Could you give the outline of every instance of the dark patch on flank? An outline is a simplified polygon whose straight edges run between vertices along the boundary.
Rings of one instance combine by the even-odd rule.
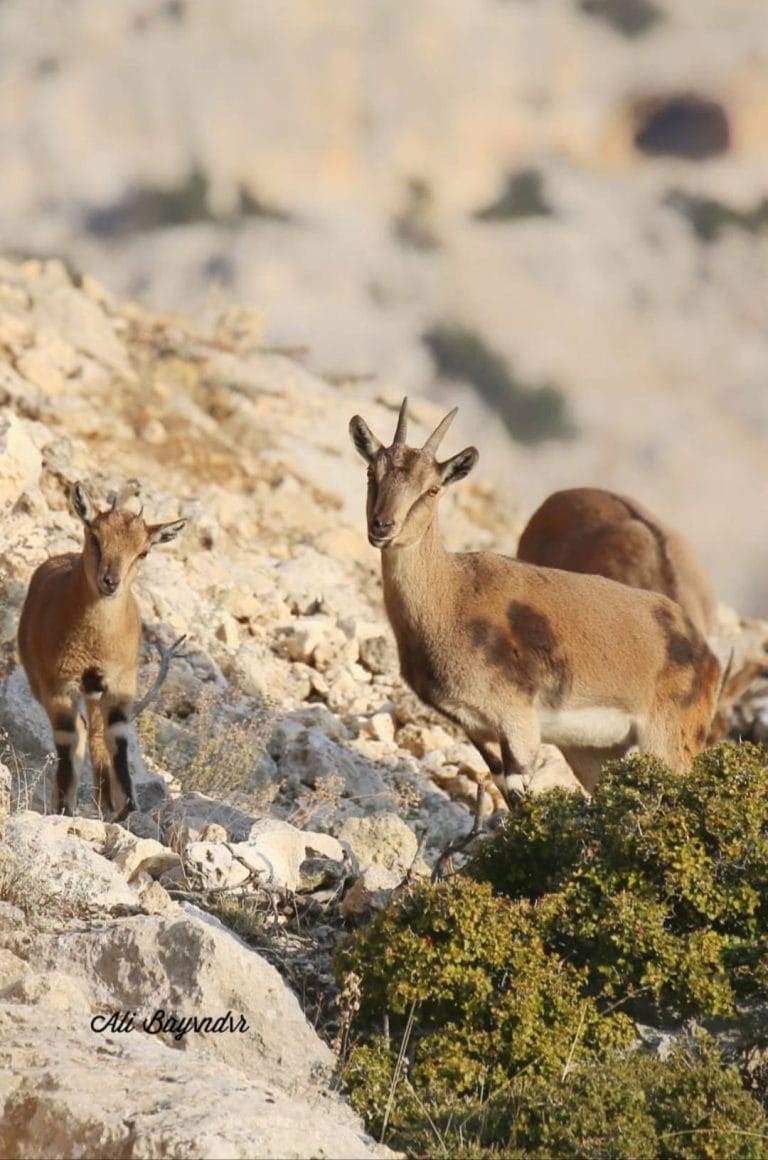
[[[662,630],[665,638],[667,655],[671,664],[679,666],[688,666],[694,662],[694,647],[690,638],[680,631],[675,622],[675,616],[670,608],[659,604],[654,611],[654,616]]]
[[[699,745],[703,746],[706,740],[707,734],[706,728],[702,725],[700,725],[696,733],[696,740]]]
[[[101,670],[95,667],[90,667],[84,671],[81,680],[83,692],[86,696],[106,692],[107,690],[106,678]]]
[[[530,606],[513,600],[507,608],[508,631],[490,621],[479,619],[470,622],[469,627],[471,641],[474,647],[483,653],[486,662],[497,668],[518,688],[530,698],[537,692],[546,704],[555,707],[561,704],[571,687],[573,675],[571,665],[561,651],[548,618]]]
[[[667,658],[666,670],[678,686],[670,692],[671,699],[682,706],[689,706],[700,698],[711,682],[715,680],[719,667],[705,640],[682,611],[659,603],[654,611],[654,616],[661,629],[665,639]],[[687,669],[687,687],[680,687]]]
[[[561,704],[571,687],[573,676],[570,663],[562,654],[548,618],[530,606],[514,600],[508,607],[508,619],[511,631],[528,655],[533,658],[538,670],[538,685],[544,684],[548,694],[545,701],[554,708]]]
[[[672,609],[667,607],[663,604],[658,604],[653,613],[655,620],[664,634],[669,664],[681,667],[694,664],[696,657],[695,639],[690,624],[685,624],[689,634],[682,632]]]
[[[671,634],[667,640],[668,654],[671,662],[681,666],[693,664],[694,654],[693,646],[690,641],[680,634]]]

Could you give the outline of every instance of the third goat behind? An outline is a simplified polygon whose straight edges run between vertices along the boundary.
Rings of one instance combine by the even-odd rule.
[[[716,601],[708,576],[692,547],[682,535],[664,524],[634,499],[602,489],[584,487],[557,491],[548,497],[530,518],[520,537],[517,556],[523,562],[574,572],[604,576],[633,587],[662,593],[679,604],[697,629],[705,636],[712,632],[715,622]]]

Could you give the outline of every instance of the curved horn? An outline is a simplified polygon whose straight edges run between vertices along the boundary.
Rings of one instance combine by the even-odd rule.
[[[446,415],[428,438],[422,449],[430,452],[434,455],[452,422],[459,408],[456,407]]]
[[[122,508],[129,499],[138,497],[140,490],[139,480],[131,479],[121,488],[119,492],[111,491],[107,497],[107,499],[111,506],[111,510]]]
[[[405,443],[407,432],[407,408],[408,400],[404,396],[399,413],[397,425],[392,445]]]

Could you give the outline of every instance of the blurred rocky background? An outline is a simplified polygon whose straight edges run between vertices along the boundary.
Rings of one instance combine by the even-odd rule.
[[[631,493],[689,536],[711,569],[720,597],[746,614],[766,615],[768,546],[759,531],[768,474],[768,18],[764,0],[421,0],[406,4],[333,0],[5,0],[0,6],[0,248],[9,258],[54,257],[153,309],[189,313],[205,326],[234,304],[250,303],[261,319],[262,339],[364,400],[417,391],[445,406],[462,403],[461,437],[482,450],[481,471],[499,487],[509,513],[525,516],[554,488],[574,484],[600,485]]]

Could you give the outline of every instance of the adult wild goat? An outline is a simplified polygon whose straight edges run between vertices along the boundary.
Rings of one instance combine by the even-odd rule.
[[[421,699],[461,726],[486,761],[497,786],[507,799],[532,776],[541,740],[558,745],[586,790],[593,789],[606,759],[624,754],[632,745],[657,756],[675,770],[684,771],[704,744],[718,689],[719,663],[679,605],[662,595],[628,587],[606,578],[534,566],[492,552],[448,553],[441,540],[437,518],[439,500],[446,487],[467,475],[479,458],[472,446],[441,462],[435,456],[456,410],[445,417],[420,450],[406,446],[407,402],[403,401],[392,445],[384,447],[358,415],[350,421],[351,440],[368,465],[367,520],[369,542],[381,551],[384,602],[398,645],[402,676]],[[500,758],[490,746],[499,744]]]
[[[141,624],[137,602],[131,590],[140,563],[154,544],[172,541],[184,528],[186,520],[147,525],[142,516],[122,507],[127,499],[139,493],[135,481],[118,494],[111,493],[109,509],[98,512],[82,483],[77,482],[70,491],[71,508],[86,528],[82,552],[64,554],[48,559],[33,573],[21,615],[18,633],[19,653],[33,693],[43,706],[51,722],[58,758],[53,801],[54,810],[72,816],[88,737],[98,805],[104,812],[116,810],[119,821],[136,807],[128,757],[128,726],[136,693]],[[86,727],[82,712],[83,700],[87,708],[90,729]]]
[[[705,635],[714,629],[716,601],[707,573],[691,546],[680,533],[665,525],[635,500],[603,489],[582,487],[558,491],[549,496],[532,515],[520,537],[516,558],[529,563],[577,572],[601,575],[635,587],[663,593],[680,604],[698,630]]]

